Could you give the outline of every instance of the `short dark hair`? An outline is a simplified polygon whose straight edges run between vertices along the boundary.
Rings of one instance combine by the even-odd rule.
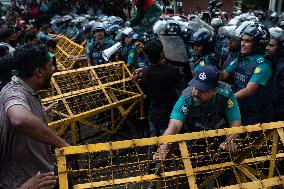
[[[12,29],[8,28],[5,29],[0,32],[0,41],[4,41],[8,38],[12,36],[14,33]]]
[[[57,43],[53,40],[51,40],[53,39],[49,40],[45,43],[48,48],[56,48]]]
[[[32,41],[36,39],[37,39],[36,34],[33,32],[26,32],[24,35],[24,42],[27,43],[30,41]]]
[[[48,24],[46,24],[42,26],[41,30],[43,31],[47,31],[50,27],[50,25]]]
[[[2,57],[6,55],[7,55],[7,51],[9,50],[9,47],[5,45],[0,45],[0,57]]]
[[[14,56],[10,54],[8,54],[2,57],[0,57],[0,77],[2,81],[3,82],[5,83],[10,81],[10,80],[12,76],[12,70],[14,70],[16,65],[16,62]]]
[[[145,45],[144,50],[144,52],[147,54],[149,62],[153,64],[157,64],[160,60],[161,56],[160,53],[163,52],[163,48],[162,43],[158,40],[152,40],[148,41]]]
[[[42,43],[37,43],[35,44],[25,44],[15,50],[14,55],[17,60],[17,66],[18,76],[23,77],[31,77],[35,69],[39,67],[44,66],[50,59],[46,45]]]
[[[169,14],[174,14],[174,9],[172,8],[166,8],[166,13]]]

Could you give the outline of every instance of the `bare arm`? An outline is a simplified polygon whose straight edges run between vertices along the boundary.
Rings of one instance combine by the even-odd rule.
[[[260,85],[254,82],[249,82],[246,87],[246,88],[243,89],[235,93],[235,95],[238,100],[241,99],[246,98],[246,97],[254,95],[256,91],[260,88]]]
[[[88,58],[87,60],[88,66],[92,66],[92,60]]]
[[[39,171],[39,173],[31,178],[27,181],[19,188],[17,189],[48,189],[53,188],[53,186],[57,183],[58,177],[53,175],[53,172],[44,173],[40,173]]]
[[[21,105],[14,105],[9,108],[7,112],[8,116],[9,119],[12,125],[14,126],[23,133],[30,137],[31,138],[37,141],[51,145],[53,145],[59,148],[69,146],[64,140],[60,138],[51,130],[48,127],[44,122],[33,114],[25,107]]]
[[[227,135],[226,137],[226,141],[220,144],[220,149],[230,152],[236,152],[237,150],[237,144],[235,143],[235,139],[239,138],[239,134],[234,134],[230,135]],[[241,122],[242,121],[238,120],[236,121],[235,121],[231,123],[230,122],[230,127],[233,128],[233,127],[237,127],[241,126]]]
[[[170,119],[170,121],[168,127],[164,133],[163,136],[170,135],[174,135],[179,133],[183,125],[183,122],[180,121],[175,119]],[[169,148],[169,144],[164,144],[160,146],[158,150],[158,153],[155,154],[153,158],[154,159],[165,159],[167,154],[167,152]]]

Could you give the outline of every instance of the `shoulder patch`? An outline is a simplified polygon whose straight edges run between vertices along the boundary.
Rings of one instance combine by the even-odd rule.
[[[188,112],[188,105],[186,104],[184,104],[181,109],[181,111],[180,109],[181,113],[183,113],[185,116]]]
[[[232,100],[230,98],[228,101],[228,107],[231,108],[235,105],[234,104]]]
[[[230,98],[231,94],[232,94],[232,90],[228,84],[221,82],[219,82],[219,87],[217,89],[217,93],[224,96],[228,98]]]
[[[199,65],[200,63],[200,66],[204,67],[202,66],[205,66],[205,62],[203,61],[204,60],[200,61]]]
[[[259,66],[255,68],[254,73],[258,74],[259,73],[261,72],[261,68]]]
[[[132,57],[133,58],[135,54],[133,51],[131,54],[130,52],[130,57]]]

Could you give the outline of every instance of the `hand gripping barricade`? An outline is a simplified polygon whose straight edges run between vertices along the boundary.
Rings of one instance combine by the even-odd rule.
[[[65,36],[61,34],[60,38],[57,43],[56,56],[57,64],[58,64],[66,68],[74,68],[74,66],[80,61],[75,60],[71,60],[66,57],[71,56],[76,56],[83,55],[85,54],[85,50],[84,47],[74,42]],[[79,66],[77,65],[77,67],[81,67],[83,66]],[[88,64],[83,64],[86,65]],[[53,34],[52,36],[54,36]]]
[[[58,164],[59,185],[60,189],[74,188],[78,189],[89,188],[144,188],[148,186],[150,181],[156,183],[156,188],[180,188],[184,189],[207,188],[237,189],[244,188],[250,189],[267,188],[284,186],[283,163],[284,154],[283,150],[284,136],[284,122],[276,122],[261,124],[197,132],[167,136],[102,143],[68,147],[59,149],[56,151]],[[171,144],[172,150],[165,160],[155,161],[148,158],[147,147],[151,145],[159,145],[167,143]],[[241,136],[237,139],[238,151],[233,153],[220,150],[219,146],[225,137],[225,135],[238,134]],[[151,173],[147,172],[146,168],[149,163],[156,163],[155,171]],[[78,166],[73,167],[75,161]],[[229,176],[225,177],[226,173],[230,173]],[[230,183],[223,182],[232,180]]]
[[[115,134],[117,130],[128,118],[137,119],[143,117],[143,101],[144,95],[139,86],[131,80],[131,75],[124,62],[115,62],[106,64],[55,73],[51,79],[51,89],[48,91],[42,91],[41,94],[43,106],[47,106],[57,101],[57,104],[48,117],[48,124],[51,129],[55,130],[58,135],[74,145],[81,143],[94,143],[97,137],[102,137],[102,141],[108,141],[102,133],[110,135]]]

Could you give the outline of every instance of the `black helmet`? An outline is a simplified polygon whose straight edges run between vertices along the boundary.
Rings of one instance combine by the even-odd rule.
[[[252,37],[253,41],[253,51],[256,53],[262,53],[264,52],[266,47],[268,44],[270,39],[270,35],[268,29],[262,25],[258,23],[252,23],[248,25],[247,25],[242,32],[241,37],[245,35]]]
[[[165,35],[168,36],[180,36],[181,34],[181,28],[180,26],[176,21],[172,20],[168,20],[165,27]]]
[[[270,38],[273,39],[275,39],[277,41],[278,47],[278,51],[279,55],[282,55],[283,57],[284,49],[284,30],[278,27],[274,27],[269,29],[270,34]]]

